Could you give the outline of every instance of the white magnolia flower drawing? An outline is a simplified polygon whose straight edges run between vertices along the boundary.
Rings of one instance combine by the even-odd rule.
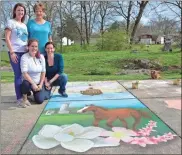
[[[37,135],[34,135],[32,138],[34,144],[38,147],[42,149],[49,149],[57,146],[60,145],[64,148],[70,150],[77,152],[84,152],[94,147],[114,146],[116,146],[120,145],[117,141],[116,143],[105,141],[105,139],[100,137],[99,137],[102,131],[103,133],[104,129],[97,127],[89,126],[91,127],[84,127],[78,124],[71,124],[73,125],[59,126],[61,127],[54,125],[44,125]]]

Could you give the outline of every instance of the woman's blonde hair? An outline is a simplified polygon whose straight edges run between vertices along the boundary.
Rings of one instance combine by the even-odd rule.
[[[36,3],[33,8],[35,14],[35,11],[39,8],[41,8],[44,13],[46,9],[45,8],[44,4],[42,3]]]

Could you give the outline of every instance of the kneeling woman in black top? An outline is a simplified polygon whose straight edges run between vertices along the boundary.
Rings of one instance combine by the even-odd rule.
[[[59,86],[58,93],[63,97],[68,97],[68,95],[66,93],[66,85],[68,80],[67,75],[63,72],[64,70],[64,63],[62,55],[57,53],[53,53],[55,52],[55,47],[53,43],[51,42],[47,42],[45,45],[45,49],[46,53],[45,57],[46,65],[46,71],[45,84],[47,89],[50,90],[51,90],[52,86]]]

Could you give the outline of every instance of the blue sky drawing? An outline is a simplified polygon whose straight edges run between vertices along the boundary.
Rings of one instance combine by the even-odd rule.
[[[94,104],[94,105],[103,107],[108,108],[146,108],[146,106],[145,106],[137,99],[124,99],[120,100],[108,100],[92,101],[71,101],[59,102],[49,101],[45,108],[45,110],[59,108],[61,107],[61,104],[68,103],[70,103],[69,107],[72,108],[81,108],[85,106],[86,105]]]
[[[90,101],[100,100],[115,99],[131,99],[135,98],[131,93],[127,92],[122,92],[116,93],[112,92],[114,93],[105,93],[98,95],[90,96],[92,95],[83,95],[79,93],[71,94],[70,93],[68,98],[62,98],[60,95],[56,94],[53,95],[50,100],[52,102],[58,102],[73,101],[87,101],[92,100]]]

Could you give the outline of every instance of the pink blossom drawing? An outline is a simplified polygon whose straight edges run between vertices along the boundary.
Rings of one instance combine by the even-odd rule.
[[[170,132],[163,135],[157,135],[157,137],[153,136],[149,136],[151,135],[151,132],[155,132],[157,131],[152,128],[157,127],[157,122],[150,120],[148,124],[146,124],[146,126],[142,128],[137,131],[135,131],[119,127],[114,127],[113,126],[112,131],[103,131],[100,136],[103,137],[108,137],[104,139],[106,140],[104,141],[109,141],[109,142],[113,141],[114,142],[118,142],[122,141],[129,144],[135,144],[144,147],[146,147],[147,144],[157,144],[161,142],[166,142],[169,140],[173,140],[176,135]]]
[[[137,136],[149,136],[150,135],[152,131],[156,131],[152,129],[155,127],[157,127],[156,123],[157,125],[157,122],[155,122],[151,120],[152,121],[148,121],[150,122],[146,125],[147,126],[141,129],[138,129],[140,130],[136,132],[137,134]]]

